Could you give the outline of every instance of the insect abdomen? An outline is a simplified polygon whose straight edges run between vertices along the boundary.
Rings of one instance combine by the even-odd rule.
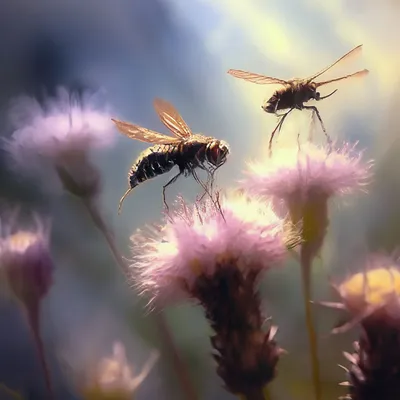
[[[170,171],[176,164],[177,149],[168,145],[160,145],[158,146],[154,146],[146,150],[141,154],[136,162],[132,167],[129,174],[129,183],[131,188],[133,188],[145,181]]]

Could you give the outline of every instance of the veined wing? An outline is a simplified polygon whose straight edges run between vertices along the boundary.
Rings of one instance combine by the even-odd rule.
[[[335,66],[342,62],[351,58],[356,57],[361,54],[362,50],[362,45],[358,45],[358,46],[354,48],[337,60],[333,63],[323,69],[315,74],[306,79],[309,83],[310,82],[314,80],[319,76],[323,74]]]
[[[130,138],[144,142],[158,144],[172,144],[181,142],[183,140],[180,138],[167,136],[137,125],[122,121],[114,119],[112,119],[119,131]]]
[[[154,107],[161,121],[173,134],[181,139],[185,139],[189,138],[193,134],[191,130],[182,117],[172,104],[160,98],[156,98],[154,101]]]
[[[351,74],[337,78],[321,82],[316,83],[316,87],[318,87],[335,82],[351,78],[360,78],[365,76],[368,75],[369,71],[370,70],[365,69]]]
[[[241,70],[237,70],[231,69],[227,73],[237,78],[245,80],[253,83],[260,84],[281,84],[286,85],[288,82],[284,80],[259,74],[254,73]]]

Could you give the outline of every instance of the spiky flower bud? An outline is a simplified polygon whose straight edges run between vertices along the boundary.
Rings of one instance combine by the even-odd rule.
[[[340,285],[335,287],[341,298],[343,303],[323,303],[329,306],[346,310],[350,315],[350,321],[344,325],[335,329],[334,334],[345,331],[358,324],[361,329],[360,337],[354,344],[354,354],[344,353],[351,365],[348,370],[348,381],[343,384],[348,387],[348,394],[343,398],[353,400],[396,400],[400,398],[400,269],[393,260],[381,256],[369,258],[368,269],[353,275]]]
[[[275,328],[269,327],[265,330],[257,288],[258,281],[264,272],[282,263],[286,255],[286,249],[289,239],[283,235],[284,222],[276,216],[269,205],[243,196],[223,198],[219,207],[208,201],[189,207],[182,201],[178,208],[163,227],[157,228],[150,234],[142,233],[133,236],[135,258],[132,267],[132,275],[141,291],[150,293],[155,305],[183,298],[191,299],[201,304],[215,333],[211,340],[217,365],[217,372],[230,392],[256,398],[262,390],[275,376],[277,362],[282,351],[274,340]]]

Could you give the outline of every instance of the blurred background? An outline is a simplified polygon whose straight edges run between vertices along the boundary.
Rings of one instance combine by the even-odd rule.
[[[400,70],[399,25],[400,7],[397,1],[347,0],[324,2],[313,0],[287,0],[278,2],[259,0],[35,0],[0,0],[0,116],[1,136],[8,137],[11,133],[8,122],[8,104],[15,95],[28,94],[42,101],[61,85],[79,93],[89,90],[99,91],[109,104],[115,117],[165,132],[152,106],[154,96],[173,102],[193,130],[227,140],[231,146],[230,161],[219,171],[218,185],[229,188],[241,178],[246,161],[266,156],[266,144],[277,120],[261,111],[260,106],[276,87],[259,86],[235,79],[225,72],[230,68],[247,70],[285,79],[310,75],[331,63],[358,44],[364,44],[363,57],[334,71],[335,75],[368,68],[371,74],[365,79],[338,85],[336,94],[318,105],[329,134],[339,141],[358,142],[366,158],[375,160],[375,179],[367,194],[331,204],[331,227],[322,258],[316,266],[314,294],[317,300],[333,300],[327,277],[340,281],[367,251],[394,251],[400,239],[400,180],[398,96]],[[161,358],[139,389],[137,399],[185,399],[169,351],[162,348],[162,333],[153,316],[144,311],[145,302],[127,287],[102,237],[94,227],[79,202],[69,196],[44,192],[35,182],[23,180],[7,167],[4,153],[0,153],[0,204],[36,211],[52,220],[52,250],[57,266],[55,284],[45,302],[42,322],[45,342],[57,386],[57,399],[74,399],[72,381],[88,363],[111,352],[112,341],[119,340],[126,346],[129,360],[139,372],[153,348],[161,350]],[[309,358],[302,305],[299,266],[293,261],[285,269],[269,274],[262,286],[265,311],[279,327],[278,338],[280,345],[288,351],[279,364],[279,375],[270,388],[273,400],[310,399]],[[138,227],[160,220],[162,209],[161,185],[167,181],[162,177],[151,181],[127,199],[121,217],[117,213],[118,200],[127,188],[127,174],[132,163],[146,146],[116,133],[118,144],[95,159],[103,175],[102,211],[113,228],[121,251],[126,257],[130,256],[130,236]],[[215,373],[209,341],[210,330],[200,309],[190,306],[170,307],[165,314],[174,339],[200,399],[230,399]],[[26,400],[46,398],[30,338],[14,304],[4,299],[0,305],[0,381],[22,392]],[[335,399],[344,392],[337,384],[347,378],[337,364],[346,364],[341,351],[349,351],[356,332],[334,337],[327,336],[338,320],[338,313],[317,309],[325,399]],[[297,112],[289,118],[276,146],[296,145],[297,132],[306,129],[310,116]],[[189,195],[199,188],[189,179],[181,179],[167,194],[171,197],[178,193]],[[325,136],[317,130],[316,140],[323,142]]]

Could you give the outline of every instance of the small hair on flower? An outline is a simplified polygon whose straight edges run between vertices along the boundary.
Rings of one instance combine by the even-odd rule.
[[[10,138],[5,141],[3,146],[10,156],[10,164],[16,172],[29,176],[43,175],[47,181],[50,172],[55,169],[64,186],[72,192],[95,192],[98,188],[99,183],[96,169],[89,162],[89,156],[92,150],[110,147],[115,139],[111,117],[106,108],[96,105],[96,95],[85,94],[79,99],[66,89],[59,87],[56,99],[50,98],[41,105],[34,97],[22,96],[12,101],[9,113],[9,119],[14,130]]]

